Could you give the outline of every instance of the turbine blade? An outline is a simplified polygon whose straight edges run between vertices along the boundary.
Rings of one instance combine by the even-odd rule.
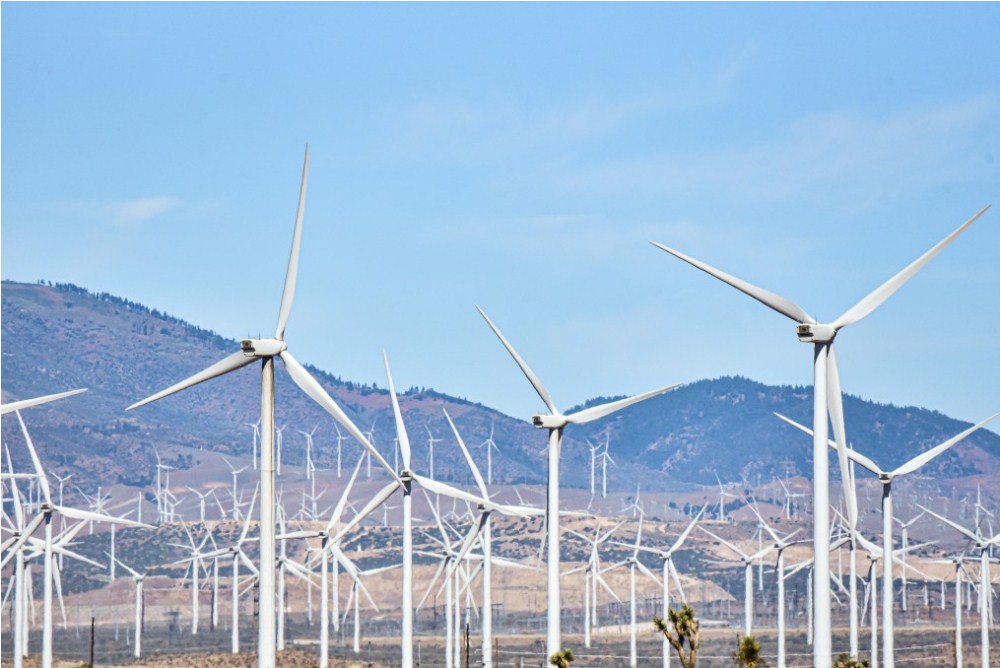
[[[644,400],[673,390],[681,386],[681,384],[675,384],[670,386],[665,387],[642,394],[584,409],[575,413],[565,416],[566,420],[570,423],[577,424],[584,424],[593,421]]]
[[[422,608],[438,579],[441,575],[446,565],[446,561],[442,560],[439,564],[423,596],[415,608],[419,611]]]
[[[449,576],[460,566],[479,535],[488,517],[489,513],[483,513],[480,517],[479,522],[471,526],[469,532],[464,540],[460,549],[453,563]]]
[[[260,485],[259,481],[255,487],[253,495],[246,512],[244,515],[244,521],[240,536],[236,544],[239,545],[244,541],[248,532],[251,519],[259,490]]]
[[[832,327],[836,330],[854,323],[862,319],[871,313],[890,297],[904,284],[914,276],[919,270],[989,209],[989,204],[981,210],[946,237],[894,276],[877,288],[833,322]]]
[[[305,154],[301,184],[289,261],[280,304],[278,321],[275,336],[279,340],[283,340],[287,322],[293,303],[298,267],[300,247],[302,222],[304,210],[307,186],[309,163],[309,149],[307,144]]]
[[[201,371],[159,392],[129,406],[126,410],[134,409],[195,385],[248,365],[257,359],[253,357],[248,357],[241,352],[237,352],[230,355]]]
[[[676,550],[681,546],[693,529],[708,507],[707,503],[698,513],[680,535],[670,549],[671,553]]]
[[[474,462],[456,427],[446,409],[442,409],[446,418],[459,444],[467,463],[470,467],[478,487],[484,499],[490,498],[485,483],[478,468]]]
[[[44,514],[38,514],[27,525],[22,533],[12,545],[8,547],[6,552],[2,560],[0,560],[0,569],[2,569],[9,561],[21,548],[28,540],[44,519]]]
[[[726,283],[762,303],[772,309],[801,324],[814,323],[815,319],[794,303],[780,296],[751,284],[684,254],[656,242],[650,241],[651,244]]]
[[[828,347],[827,370],[827,386],[828,410],[834,434],[842,484],[842,489],[847,510],[849,528],[852,532],[857,526],[857,508],[856,491],[852,480],[848,463],[846,428],[844,419],[842,389],[839,376],[839,371],[835,354],[835,346],[831,343]]]
[[[643,564],[637,558],[635,564],[639,570],[648,577],[661,586],[662,586],[662,581],[647,567]]]
[[[36,398],[13,402],[6,404],[0,406],[0,415],[30,407],[36,406],[67,397],[86,392],[86,388],[56,394],[48,395]]]
[[[717,540],[724,545],[728,547],[742,558],[745,559],[750,559],[750,556],[743,552],[740,548],[711,532],[703,527],[699,527],[700,530]]]
[[[388,464],[382,456],[355,425],[345,413],[307,370],[292,356],[288,350],[284,350],[280,354],[293,381],[309,396],[334,417],[335,420],[345,427],[348,431],[397,482],[399,481],[398,475]]]
[[[971,434],[998,417],[1000,413],[996,413],[979,423],[970,427],[964,431],[910,460],[893,471],[891,475],[895,476],[907,474],[917,469],[944,452]]]
[[[63,506],[53,506],[60,515],[73,519],[99,522],[129,526],[138,528],[153,529],[151,525],[117,517]]]
[[[547,391],[537,376],[528,366],[525,362],[481,308],[477,305],[477,309],[521,369],[524,374],[536,391],[548,409],[553,414],[558,414],[559,412]]]
[[[858,452],[854,450],[848,450],[847,453],[849,459],[862,467],[879,476],[885,473],[874,461]],[[778,413],[774,413],[774,415],[785,422],[811,436],[813,435],[813,431],[809,428],[794,421]],[[832,439],[828,439],[828,446],[832,449],[837,448],[836,444]]]
[[[961,533],[972,541],[978,545],[982,542],[982,538],[973,533],[967,529],[944,517],[919,504],[916,504],[920,509],[937,518]]]
[[[347,500],[357,476],[364,461],[364,455],[362,454],[356,465],[340,499],[335,507],[325,531],[329,534],[334,528],[339,521],[347,504]]]
[[[401,483],[393,480],[376,494],[355,516],[342,528],[338,532],[331,542],[337,543],[345,535],[376,509],[396,491],[401,485]]]
[[[46,502],[50,505],[52,505],[50,490],[48,481],[41,464],[28,431],[19,411],[16,414],[21,430],[27,444],[29,451],[38,479],[39,484],[43,492]]]
[[[387,354],[383,350],[384,363],[388,380],[389,390],[395,421],[398,441],[403,457],[404,469],[409,470],[411,459],[411,450],[407,432],[403,421],[399,404],[390,370]]]

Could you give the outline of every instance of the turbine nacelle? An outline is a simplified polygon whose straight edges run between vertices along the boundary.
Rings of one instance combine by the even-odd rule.
[[[797,325],[796,331],[798,337],[801,342],[812,343],[826,343],[832,341],[836,335],[837,329],[831,325],[825,324],[807,323]]]
[[[284,341],[276,339],[243,339],[240,343],[242,352],[246,357],[267,358],[278,356],[282,352],[287,349],[287,345]]]
[[[549,415],[536,415],[532,416],[532,423],[536,428],[559,429],[564,427],[569,423],[565,416],[558,414],[551,414]]]

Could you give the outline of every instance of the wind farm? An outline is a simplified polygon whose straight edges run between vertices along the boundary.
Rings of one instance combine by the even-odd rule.
[[[503,5],[193,4],[107,5],[8,3],[2,8],[5,105],[0,340],[0,663],[18,668],[81,665],[367,668],[720,667],[1000,666],[1000,514],[1000,329],[995,146],[1000,90],[981,65],[999,59],[996,5],[925,6]]]

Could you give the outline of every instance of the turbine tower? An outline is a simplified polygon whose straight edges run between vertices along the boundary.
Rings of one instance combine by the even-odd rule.
[[[559,532],[559,460],[563,429],[569,424],[585,424],[606,416],[641,401],[677,388],[679,384],[669,386],[624,399],[590,407],[568,415],[560,412],[539,379],[480,307],[479,312],[513,358],[546,406],[550,413],[532,416],[532,422],[535,427],[548,430],[548,472],[546,517],[548,536],[547,587],[547,621],[546,658],[561,650],[560,616],[561,610],[559,552],[560,537]]]
[[[829,473],[827,442],[829,422],[833,425],[842,480],[849,480],[846,440],[844,436],[842,398],[833,342],[840,330],[863,319],[874,311],[945,247],[989,209],[988,205],[910,264],[830,323],[821,323],[788,299],[758,287],[675,250],[655,242],[651,244],[737,289],[797,323],[796,333],[799,340],[814,345],[813,448],[813,538],[816,563],[813,576],[814,616],[813,668],[829,668],[832,664],[832,633],[830,580],[826,575],[829,571]],[[853,498],[845,484],[844,490],[850,526],[855,526],[856,510]]]

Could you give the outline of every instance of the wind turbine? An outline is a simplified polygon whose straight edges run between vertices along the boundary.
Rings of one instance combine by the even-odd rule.
[[[403,499],[402,624],[402,668],[413,668],[413,601],[412,562],[413,556],[412,533],[412,501],[411,488],[414,481],[426,490],[488,507],[501,508],[501,506],[415,473],[411,469],[411,446],[401,414],[388,361],[387,355],[383,353],[397,435],[402,456],[402,469],[397,473],[373,450],[379,462],[392,476],[393,480],[376,494],[369,502],[345,527],[340,530],[334,540],[336,542],[398,490],[402,491]]]
[[[744,634],[748,636],[752,635],[753,615],[753,563],[775,548],[775,545],[768,545],[754,554],[748,554],[734,544],[716,535],[703,527],[697,527],[702,531],[721,543],[737,554],[744,563],[745,575],[745,617]],[[826,575],[829,576],[829,568]]]
[[[647,547],[638,547],[637,549],[658,555],[663,561],[662,569],[663,587],[663,619],[669,619],[668,614],[670,607],[670,601],[669,578],[673,577],[680,593],[681,599],[685,599],[679,576],[673,563],[673,556],[681,547],[707,509],[707,505],[702,507],[672,545],[667,550]],[[664,636],[663,647],[663,668],[669,668],[670,662],[671,648],[669,643]]]
[[[258,658],[260,668],[274,668],[276,661],[275,575],[276,558],[275,543],[274,359],[280,357],[295,384],[328,412],[368,449],[373,450],[355,425],[307,370],[292,356],[285,341],[285,331],[293,303],[297,274],[309,161],[308,145],[306,151],[291,250],[279,310],[277,326],[272,339],[242,339],[240,350],[192,376],[129,407],[133,409],[210,379],[259,361],[261,365],[261,396],[260,489],[261,499],[260,522],[260,587],[263,594],[260,600],[258,632]]]
[[[989,549],[1000,544],[1000,532],[988,539],[978,532],[974,533],[967,529],[917,503],[919,508],[960,532],[964,536],[968,538],[980,551],[980,570],[979,603],[981,630],[981,666],[989,666],[990,648],[989,632],[990,620],[990,612],[992,607],[991,594],[991,584],[989,562]]]
[[[624,521],[620,522],[602,534],[599,520],[598,525],[595,529],[595,537],[593,538],[570,529],[570,533],[590,543],[591,548],[589,556],[585,565],[566,572],[566,575],[581,571],[585,572],[584,599],[584,623],[585,627],[584,636],[585,647],[589,648],[591,644],[591,630],[597,623],[596,613],[597,609],[597,583],[601,584],[604,588],[619,604],[621,600],[601,575],[599,551],[599,546],[610,539],[616,530],[621,527]]]
[[[144,579],[147,573],[139,573],[118,559],[118,564],[127,570],[134,577],[136,589],[135,614],[135,636],[133,650],[133,655],[136,659],[141,657],[141,636],[144,624]]]
[[[52,517],[56,514],[74,519],[96,521],[145,528],[153,527],[129,520],[57,505],[52,500],[49,484],[30,436],[20,413],[16,412],[17,417],[32,460],[43,497],[39,518],[43,520],[45,534],[43,566],[43,633],[42,664],[43,668],[51,668],[53,658],[53,622],[52,618],[53,550]],[[22,538],[27,541],[34,529],[23,534]],[[19,549],[20,545],[16,542],[13,549]]]
[[[256,423],[246,423],[246,426],[251,427],[253,436],[252,457],[252,465],[255,472],[258,468],[258,444],[260,436],[260,418]]]
[[[479,447],[485,447],[487,456],[487,484],[492,485],[492,451],[495,450],[500,455],[500,451],[495,443],[493,438],[495,431],[495,420],[492,420],[489,437],[480,444]]]
[[[363,454],[359,459],[324,531],[303,530],[279,536],[286,539],[299,538],[321,538],[321,546],[316,555],[320,560],[320,585],[321,593],[320,616],[320,655],[319,668],[326,668],[329,664],[329,633],[330,619],[329,604],[332,598],[334,605],[332,617],[335,631],[339,629],[339,579],[337,571],[337,562],[344,563],[348,571],[354,570],[351,576],[356,577],[356,569],[340,548],[338,544],[330,541],[332,532],[339,526],[340,520],[347,505],[347,499],[365,458]],[[332,580],[333,586],[332,597],[328,591],[329,576],[328,571],[329,560],[328,553],[334,556],[333,564],[334,568]]]
[[[733,499],[739,498],[737,495],[727,492],[716,471],[714,472],[719,488],[719,507],[718,515],[719,521],[726,522],[725,509],[725,497],[735,498]]]
[[[547,623],[546,656],[551,656],[561,650],[560,616],[561,610],[559,552],[559,463],[563,429],[569,424],[585,424],[623,409],[638,402],[677,388],[679,383],[639,395],[616,401],[590,407],[568,415],[562,414],[557,408],[540,380],[478,305],[477,309],[512,357],[544,403],[550,413],[532,416],[532,422],[535,427],[549,430],[548,471],[546,518],[548,533],[547,590]]]
[[[313,436],[318,428],[318,426],[315,426],[312,431],[308,432],[301,430],[298,431],[306,437],[306,476],[308,480],[313,480],[315,468],[314,466],[312,457],[313,445]]]
[[[601,460],[602,472],[602,499],[606,499],[607,491],[607,466],[610,462],[613,466],[617,466],[615,462],[608,452],[609,447],[610,437],[607,435],[603,451],[598,455]]]
[[[840,330],[859,321],[874,311],[908,281],[927,263],[986,211],[988,205],[934,246],[831,323],[821,323],[791,301],[749,283],[675,250],[654,242],[655,246],[737,289],[797,323],[796,333],[800,341],[814,344],[813,459],[813,533],[815,558],[814,587],[815,606],[813,660],[814,668],[830,668],[832,660],[832,632],[830,582],[825,575],[829,570],[829,470],[827,452],[828,418],[833,425],[842,480],[849,480],[846,440],[844,434],[841,388],[833,345],[834,339]],[[849,520],[853,526],[856,512],[852,496],[844,485]]]
[[[639,559],[639,553],[642,548],[641,543],[643,516],[639,515],[639,522],[634,545],[629,546],[633,548],[632,553],[627,559],[611,566],[606,571],[622,566],[627,565],[629,569],[629,609],[630,613],[629,634],[629,666],[633,668],[637,666],[636,626],[637,622],[636,585],[636,577],[635,572],[636,568],[659,585],[663,585],[655,575]]]
[[[912,458],[892,471],[884,471],[870,459],[853,450],[847,452],[849,459],[876,475],[883,487],[882,501],[883,531],[883,554],[891,554],[893,547],[893,515],[891,489],[894,478],[914,472],[1000,415],[997,413],[934,447]],[[886,668],[894,668],[894,662],[893,577],[893,565],[891,559],[884,559],[883,572],[882,629],[883,637],[883,663]],[[811,435],[811,430],[779,414],[775,414],[782,420]],[[830,442],[830,448],[836,447],[836,443]]]

